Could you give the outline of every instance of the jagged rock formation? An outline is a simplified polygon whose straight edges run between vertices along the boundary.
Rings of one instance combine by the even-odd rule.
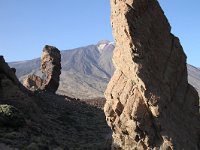
[[[43,85],[45,87],[43,87],[44,89],[49,91],[56,92],[59,86],[60,75],[61,73],[61,55],[59,50],[55,47],[46,45],[43,50],[43,52],[41,60],[41,70],[45,75],[46,78]]]
[[[37,106],[36,105],[29,96],[26,89],[24,88],[18,80],[15,74],[15,69],[9,67],[7,63],[5,61],[3,57],[4,56],[0,56],[0,104],[8,104],[13,106],[24,111],[25,112],[31,112],[37,110]],[[12,115],[9,111],[8,115]],[[13,116],[8,116],[10,117],[12,117]],[[8,117],[7,116],[3,116],[6,117]],[[2,108],[1,110],[3,111]],[[15,121],[17,121],[16,119]],[[2,116],[1,117],[2,119]]]
[[[43,53],[41,59],[41,72],[43,73],[42,77],[36,76],[38,75],[29,75],[24,81],[24,86],[33,91],[38,90],[45,90],[50,91],[55,93],[57,90],[59,86],[59,83],[61,71],[61,55],[59,50],[55,47],[46,45],[43,50]]]
[[[5,64],[5,61],[3,57],[4,56],[0,56],[0,73],[1,77],[0,75],[1,79],[0,77],[1,81],[0,79],[1,82],[4,76],[5,78],[5,76],[15,83],[17,85],[21,84],[20,83],[15,75],[15,69],[14,68],[10,68],[6,62]]]
[[[116,47],[114,51],[113,58],[116,70],[106,90],[105,95],[107,100],[104,109],[108,124],[113,131],[113,149],[122,150],[128,150],[139,149],[137,150],[156,149],[168,150],[191,149],[196,150],[200,149],[199,119],[198,100],[199,100],[197,92],[192,86],[188,84],[186,62],[186,57],[181,46],[178,38],[171,34],[171,28],[168,21],[158,3],[157,0],[111,0],[112,16],[111,16],[113,32],[116,43]]]

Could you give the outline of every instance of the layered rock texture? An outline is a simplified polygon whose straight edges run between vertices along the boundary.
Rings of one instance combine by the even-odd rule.
[[[107,100],[104,109],[108,124],[113,131],[113,143],[112,148],[119,150],[135,150],[157,149],[168,150],[191,149],[196,150],[200,149],[199,114],[199,98],[197,92],[192,86],[188,84],[186,62],[186,57],[178,38],[171,33],[171,28],[159,4],[156,0],[111,0],[112,15],[111,18],[113,33],[116,43],[116,47],[113,55],[113,59],[116,70],[106,90],[105,95]]]
[[[33,74],[34,75],[29,75],[24,81],[24,86],[34,91],[35,90],[43,90],[53,92],[55,93],[57,90],[59,86],[59,83],[61,71],[61,55],[59,50],[55,47],[46,45],[43,50],[42,56],[41,59],[41,65],[40,69],[42,73],[41,77]]]

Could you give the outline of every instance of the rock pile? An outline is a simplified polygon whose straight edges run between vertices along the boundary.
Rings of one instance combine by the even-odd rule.
[[[111,128],[113,132],[113,144],[112,148],[118,150],[126,150],[139,149],[137,150],[156,149],[168,150],[177,149],[192,149],[196,150],[200,149],[199,110],[199,98],[197,92],[192,86],[188,84],[186,62],[186,57],[178,38],[171,33],[171,28],[157,0],[111,0],[112,16],[111,16],[113,32],[116,44],[116,47],[114,51],[113,60],[116,70],[106,90],[105,95],[107,100],[104,109],[108,124]]]
[[[61,55],[59,50],[55,47],[46,45],[43,50],[43,53],[41,59],[41,72],[43,73],[42,77],[40,77],[36,75],[30,75],[23,81],[24,86],[33,91],[38,90],[43,90],[53,92],[55,93],[57,91],[59,84],[60,77],[61,71]]]

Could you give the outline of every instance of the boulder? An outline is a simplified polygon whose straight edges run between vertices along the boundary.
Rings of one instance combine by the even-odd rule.
[[[32,74],[33,75],[28,75],[28,77],[23,80],[23,85],[28,89],[32,91],[34,91],[38,90],[42,87],[43,83],[43,78],[42,80],[39,76]]]
[[[186,63],[186,56],[180,43],[178,38],[171,33],[171,27],[160,6],[157,0],[111,0],[111,4],[112,14],[111,18],[113,33],[115,39],[116,45],[113,56],[113,60],[116,70],[106,90],[105,96],[107,100],[104,109],[107,121],[113,132],[113,141],[112,148],[118,150],[129,150],[136,149],[140,150],[153,149],[192,149],[196,150],[200,149],[199,110],[199,98],[196,90],[188,83]]]

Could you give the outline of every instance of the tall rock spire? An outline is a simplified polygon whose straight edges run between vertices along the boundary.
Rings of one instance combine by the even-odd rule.
[[[116,45],[113,56],[113,60],[116,70],[106,90],[105,95],[107,100],[104,109],[107,121],[113,132],[113,149],[120,150],[129,150],[136,149],[140,150],[153,149],[171,150],[175,149],[191,149],[196,150],[200,149],[200,144],[199,119],[199,98],[197,92],[192,86],[188,84],[186,62],[186,56],[180,43],[178,38],[171,33],[171,28],[157,0],[111,0],[111,4],[112,14],[111,18],[113,33],[115,39]]]
[[[55,47],[46,45],[43,50],[43,53],[41,59],[41,71],[45,74],[46,78],[46,80],[44,82],[43,88],[46,90],[54,92],[56,92],[59,86],[60,77],[61,71],[61,55],[59,50]]]
[[[43,51],[41,59],[41,65],[40,69],[42,73],[42,77],[40,77],[34,74],[28,76],[23,82],[24,86],[29,89],[33,91],[38,90],[42,90],[49,91],[55,93],[57,90],[59,86],[60,77],[61,71],[61,56],[60,52],[57,48],[52,46],[46,45],[43,49]]]

